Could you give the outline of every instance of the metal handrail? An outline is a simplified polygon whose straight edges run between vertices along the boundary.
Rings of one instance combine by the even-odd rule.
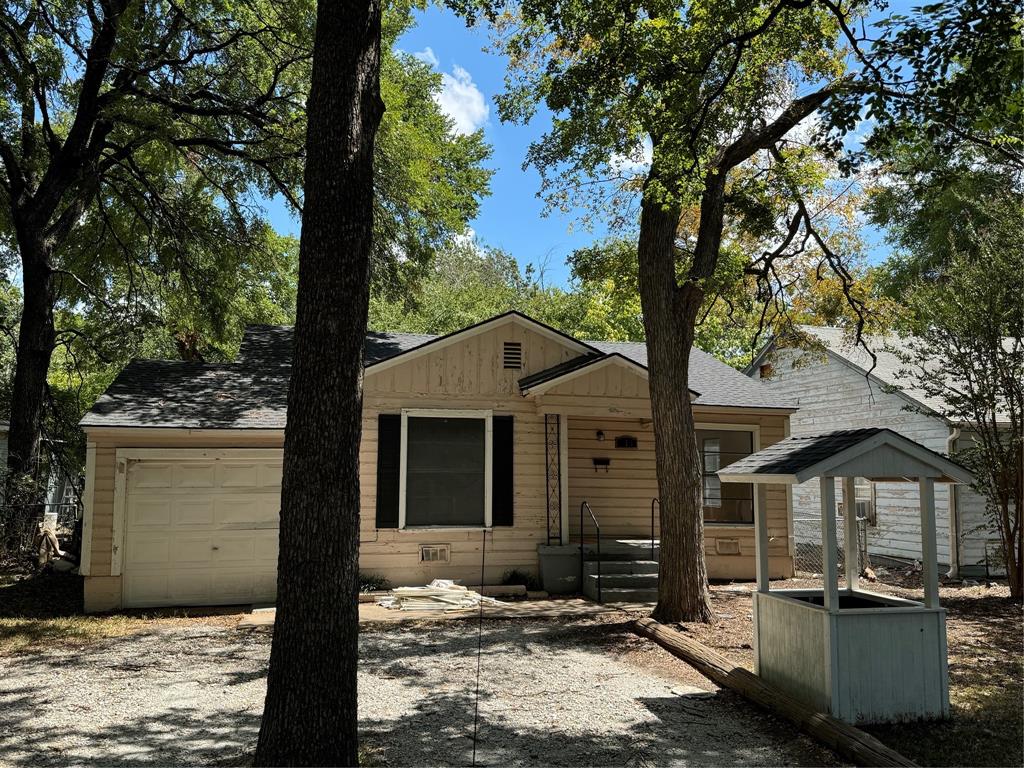
[[[580,510],[580,538],[581,560],[581,576],[580,583],[581,591],[583,588],[585,573],[584,562],[585,562],[584,509],[589,513],[590,517],[594,524],[597,540],[597,592],[598,602],[602,603],[602,577],[601,554],[601,537],[600,524],[588,502],[585,500],[581,503]]]
[[[651,507],[651,535],[650,539],[651,543],[651,559],[655,561],[655,510],[656,506],[660,506],[660,500],[656,497],[652,498]]]

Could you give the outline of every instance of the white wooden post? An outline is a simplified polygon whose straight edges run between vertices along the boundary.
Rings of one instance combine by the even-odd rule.
[[[854,590],[858,588],[859,568],[859,552],[858,529],[856,514],[856,496],[855,479],[851,477],[844,477],[842,482],[844,521],[844,537],[845,571],[847,589]]]
[[[822,476],[820,480],[821,509],[822,523],[822,551],[824,587],[824,607],[831,613],[838,613],[839,608],[838,589],[838,579],[836,557],[837,542],[835,520],[835,487],[834,478]]]
[[[934,477],[919,477],[919,488],[922,541],[922,558],[925,605],[929,608],[937,608],[939,604],[935,508],[934,485]]]
[[[753,486],[754,494],[755,540],[755,552],[757,591],[763,593],[769,592],[769,549],[767,517],[759,502],[763,486],[758,484]]]

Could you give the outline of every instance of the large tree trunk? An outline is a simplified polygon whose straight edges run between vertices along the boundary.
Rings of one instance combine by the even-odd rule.
[[[20,322],[15,372],[12,391],[7,465],[8,469],[7,503],[40,501],[40,496],[23,483],[25,476],[35,476],[41,441],[41,426],[46,390],[46,381],[55,341],[54,315],[55,287],[47,251],[40,238],[19,231],[19,242],[23,271],[23,309]]]
[[[383,107],[379,94],[380,8],[378,0],[337,2],[319,0],[311,88],[308,104],[307,153],[294,354],[288,404],[281,514],[277,610],[264,714],[256,754],[256,765],[356,765],[358,761],[356,680],[358,621],[359,447],[361,438],[363,351],[367,317],[373,190],[373,146]]]
[[[688,382],[688,367],[697,315],[704,294],[693,284],[676,285],[675,238],[680,212],[679,207],[665,206],[644,196],[638,246],[639,282],[648,352],[649,384],[654,428],[660,507],[661,538],[659,574],[659,600],[652,616],[661,622],[709,621],[712,617],[705,560],[701,473]]]

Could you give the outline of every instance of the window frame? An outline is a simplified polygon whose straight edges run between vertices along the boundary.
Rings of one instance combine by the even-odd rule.
[[[751,436],[751,453],[755,453],[762,449],[761,438],[761,426],[757,424],[746,424],[707,422],[696,421],[694,425],[695,431],[731,431],[748,432]],[[753,522],[725,521],[704,521],[704,528],[714,527],[727,528],[742,528],[751,529],[755,527],[758,519],[762,512],[759,486],[753,484]],[[698,451],[702,464],[702,495],[703,493],[703,451]],[[787,506],[789,505],[788,492],[787,494]],[[703,516],[703,497],[701,508]],[[789,513],[790,520],[792,516],[790,508]]]
[[[455,531],[462,530],[476,531],[483,530],[488,531],[493,529],[492,499],[493,451],[493,409],[433,409],[413,408],[401,410],[399,485],[398,530],[418,531],[429,530]],[[406,525],[407,500],[408,442],[408,427],[410,418],[456,418],[480,420],[485,421],[484,448],[484,522],[483,526],[461,525]]]

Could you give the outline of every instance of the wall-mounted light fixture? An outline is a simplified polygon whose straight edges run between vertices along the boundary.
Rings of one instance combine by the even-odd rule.
[[[604,441],[605,437],[604,433],[601,429],[596,432],[596,437],[597,441],[601,442]]]

